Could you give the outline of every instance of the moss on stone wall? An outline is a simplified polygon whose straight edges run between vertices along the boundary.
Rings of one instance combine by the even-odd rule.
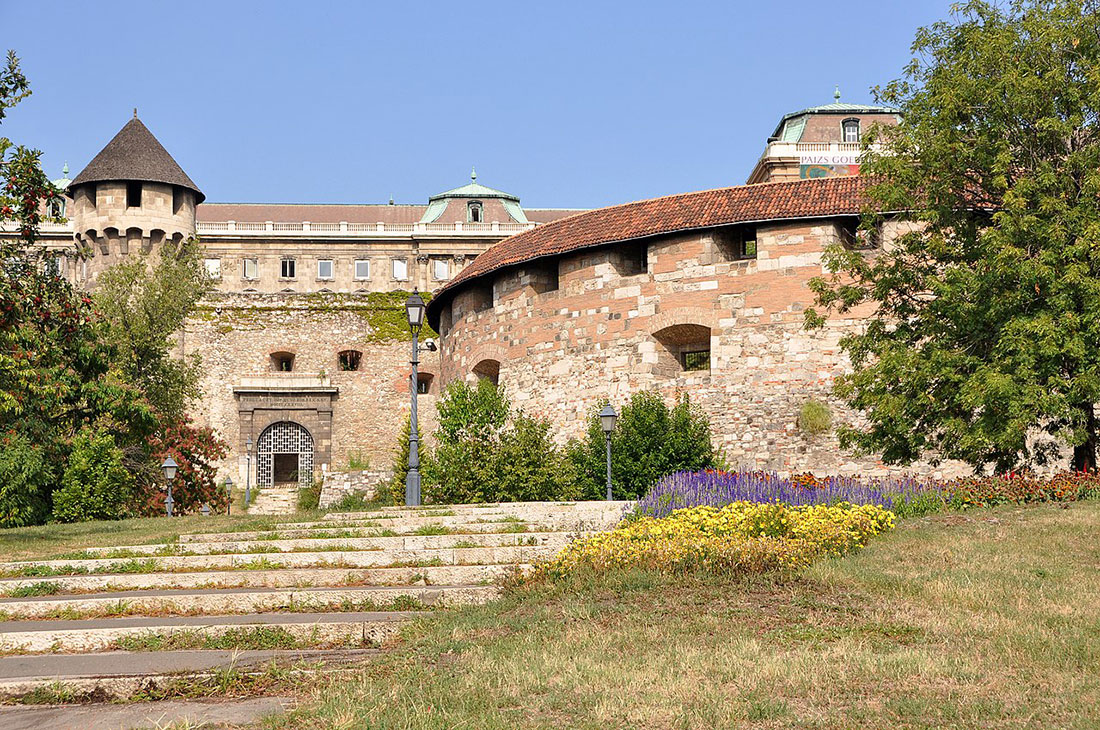
[[[238,328],[249,328],[263,325],[265,321],[278,314],[315,313],[347,314],[360,317],[367,326],[363,336],[364,342],[386,342],[408,339],[409,333],[404,305],[410,293],[401,291],[388,292],[373,292],[363,295],[322,293],[262,295],[218,294],[203,302],[192,315],[193,320],[216,323],[218,333],[226,334]],[[437,333],[425,324],[421,338],[438,337]],[[430,294],[421,294],[426,302],[430,300]]]

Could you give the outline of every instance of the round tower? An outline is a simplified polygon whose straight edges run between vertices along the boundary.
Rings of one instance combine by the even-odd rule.
[[[194,235],[196,228],[196,207],[206,198],[138,117],[134,116],[77,176],[68,187],[68,194],[72,201],[68,215],[73,224],[74,236],[83,264],[78,267],[77,280],[93,286],[99,273],[129,256],[154,250],[167,240],[181,241]]]

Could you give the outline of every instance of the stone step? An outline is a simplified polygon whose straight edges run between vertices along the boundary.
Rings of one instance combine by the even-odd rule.
[[[395,533],[399,536],[415,535],[416,528],[395,530],[391,528],[353,525],[345,527],[337,526],[330,523],[317,522],[313,523],[283,523],[310,526],[287,528],[281,526],[267,530],[245,530],[234,532],[220,532],[183,534],[179,536],[178,543],[183,544],[245,540],[294,539],[305,538],[324,539],[344,537],[350,538],[361,537],[379,537],[383,531]],[[528,532],[553,532],[551,528],[535,523],[472,523],[451,527],[452,533],[464,535],[482,533],[511,534],[515,525],[521,525]]]
[[[254,500],[247,510],[250,515],[267,515],[290,514],[296,511],[298,502],[298,486],[291,487],[266,487],[254,494]]]
[[[12,578],[0,580],[0,595],[10,596],[12,591],[48,584],[61,594],[112,591],[163,589],[282,587],[304,588],[330,586],[345,587],[360,585],[391,586],[418,585],[483,585],[496,584],[509,577],[530,572],[531,564],[487,564],[472,565],[352,569],[336,568],[276,569],[270,570],[78,575],[43,578]]]
[[[305,649],[275,650],[181,650],[158,652],[125,652],[119,651],[83,654],[55,654],[21,655],[0,657],[0,697],[19,697],[40,688],[58,683],[73,691],[106,699],[126,698],[148,686],[150,679],[158,683],[186,676],[201,676],[215,670],[232,668],[244,672],[260,670],[274,663],[281,667],[321,663],[328,669],[361,662],[379,653],[378,649]]]
[[[0,650],[5,653],[80,652],[103,651],[111,649],[118,640],[128,637],[178,634],[185,632],[211,638],[244,629],[279,628],[299,641],[315,646],[336,644],[377,648],[396,635],[401,622],[420,614],[416,612],[387,612],[311,613],[269,613],[265,614],[167,617],[134,617],[80,620],[33,620],[0,622]]]
[[[508,527],[527,526],[534,530],[536,525],[543,530],[608,529],[621,521],[622,514],[617,513],[584,512],[569,514],[548,514],[524,520],[507,513],[486,512],[479,515],[464,515],[400,517],[296,523],[281,523],[272,530],[307,529],[337,530],[368,529],[391,530],[399,534],[405,534],[426,526],[441,526],[455,529],[459,531],[468,530],[474,526],[495,526],[496,531],[503,532],[508,531]]]
[[[248,553],[253,554],[280,552],[326,551],[338,547],[345,550],[409,550],[449,548],[457,545],[486,547],[497,546],[540,545],[561,549],[579,536],[583,537],[594,533],[528,532],[524,533],[491,533],[400,536],[396,537],[328,538],[302,538],[279,540],[255,540],[189,543],[185,544],[159,544],[90,548],[83,551],[90,557],[119,557],[112,554],[118,551],[143,555],[170,555],[174,552],[202,554]]]
[[[391,506],[382,507],[372,510],[341,512],[329,512],[323,519],[329,521],[341,521],[371,519],[406,518],[416,517],[478,515],[493,513],[512,515],[521,519],[547,515],[570,515],[600,513],[614,513],[620,515],[636,503],[632,501],[583,501],[572,503],[550,502],[531,502],[497,503],[450,505],[433,505],[417,507]]]
[[[62,612],[105,612],[132,615],[143,613],[161,615],[257,613],[287,610],[299,613],[344,610],[390,610],[397,604],[409,610],[408,601],[425,608],[461,605],[482,604],[499,595],[499,588],[491,586],[456,585],[452,586],[339,587],[295,588],[169,589],[153,589],[43,597],[0,599],[0,615],[8,621],[47,617]]]
[[[388,567],[442,565],[464,565],[537,562],[552,557],[559,548],[545,546],[517,546],[513,547],[486,547],[392,550],[327,551],[316,552],[223,554],[183,556],[154,556],[128,559],[108,558],[90,558],[0,563],[0,570],[8,573],[37,568],[73,572],[88,571],[106,573],[157,572],[200,570],[267,570],[283,568],[330,567]],[[136,564],[141,570],[132,569]]]

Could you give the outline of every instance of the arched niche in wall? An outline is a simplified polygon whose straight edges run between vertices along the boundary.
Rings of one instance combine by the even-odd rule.
[[[670,375],[688,371],[709,371],[711,355],[711,327],[699,324],[683,323],[666,326],[651,334],[659,345],[658,352],[659,360],[657,366],[659,372]]]
[[[477,378],[488,380],[495,385],[499,384],[500,361],[493,359],[483,359],[473,366],[471,373]]]

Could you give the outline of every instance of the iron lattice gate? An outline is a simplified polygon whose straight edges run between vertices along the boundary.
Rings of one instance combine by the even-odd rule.
[[[257,484],[261,487],[269,487],[274,485],[274,454],[298,454],[298,481],[300,485],[308,485],[312,483],[313,473],[313,441],[308,431],[302,426],[293,422],[284,421],[272,424],[263,431],[257,443]]]

